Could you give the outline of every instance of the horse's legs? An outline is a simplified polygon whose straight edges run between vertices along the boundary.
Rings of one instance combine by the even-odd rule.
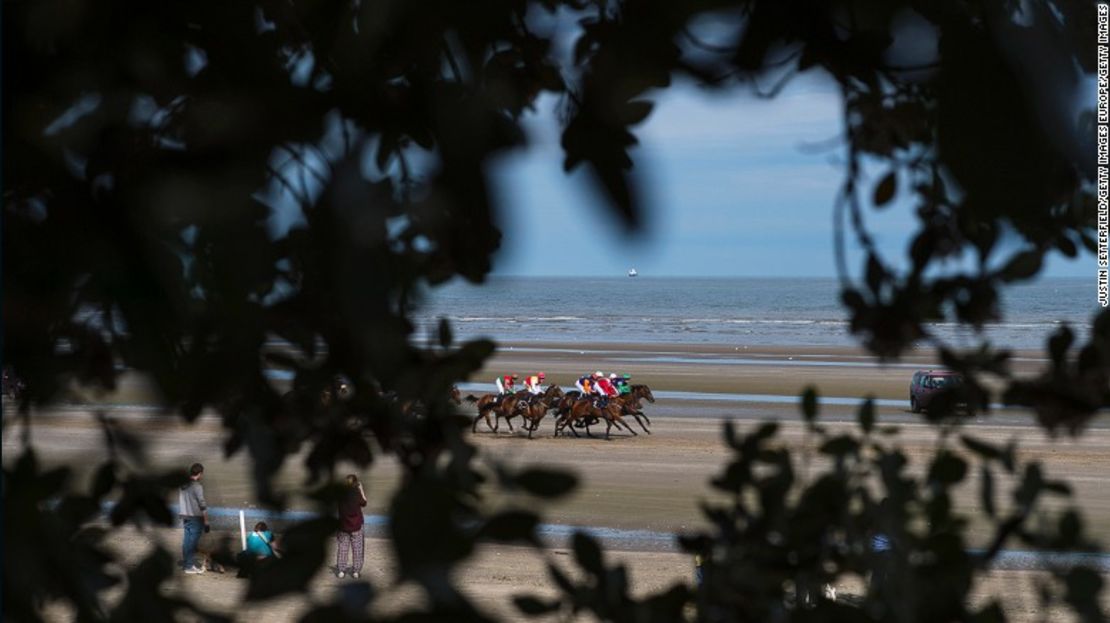
[[[641,412],[633,412],[631,414],[647,434],[651,434],[651,431],[645,426],[643,421],[641,419],[641,415],[646,419]]]
[[[615,419],[616,419],[617,423],[624,426],[630,432],[635,436],[639,436],[634,430],[622,417],[618,415]]]
[[[566,414],[561,412],[557,411],[554,420],[554,433],[553,437],[558,437],[561,430],[565,427],[566,423]]]
[[[476,416],[472,425],[472,432],[476,434],[476,428],[478,423],[480,419],[484,418],[487,425],[487,429],[491,430],[494,428],[490,425],[489,414],[489,409],[480,409],[478,415]]]
[[[575,418],[574,418],[572,413],[567,413],[562,419],[559,425],[559,430],[570,430],[576,438],[581,438],[574,425]]]

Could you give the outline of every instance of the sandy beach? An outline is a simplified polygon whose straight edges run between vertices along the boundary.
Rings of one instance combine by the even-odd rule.
[[[489,386],[496,373],[545,371],[549,379],[568,387],[580,373],[597,369],[631,373],[635,381],[649,384],[659,400],[645,409],[652,422],[651,434],[614,433],[612,439],[551,437],[552,419],[547,417],[533,441],[519,431],[487,432],[483,423],[473,437],[483,460],[515,466],[538,464],[560,466],[578,474],[581,485],[574,495],[542,508],[545,522],[571,528],[577,526],[657,533],[686,532],[705,525],[697,505],[716,496],[706,482],[722,469],[730,454],[722,442],[722,418],[732,418],[742,430],[768,418],[783,422],[779,443],[802,450],[812,443],[800,425],[796,397],[801,388],[814,384],[823,396],[845,400],[821,406],[821,419],[834,427],[852,425],[860,395],[875,395],[880,424],[897,424],[902,432],[895,442],[911,457],[913,471],[922,471],[921,461],[937,446],[937,431],[907,411],[908,383],[914,369],[935,367],[925,352],[890,367],[851,349],[728,348],[724,347],[593,345],[588,349],[571,344],[509,344],[465,388],[474,394]],[[1021,460],[1042,459],[1048,477],[1068,479],[1085,512],[1088,530],[1103,542],[1110,540],[1110,491],[1103,482],[1110,467],[1110,427],[1102,415],[1080,439],[1048,438],[1025,412],[1004,409],[967,423],[964,432],[999,443],[1018,440]],[[191,426],[141,407],[110,408],[109,413],[147,443],[153,465],[176,468],[198,459],[207,465],[206,491],[213,506],[244,509],[253,506],[247,461],[242,454],[223,460],[219,421],[210,413]],[[509,595],[519,586],[545,586],[542,559],[564,557],[555,541],[542,557],[525,548],[486,546],[458,581],[492,611],[507,613]],[[31,438],[46,463],[79,463],[94,467],[101,437],[88,405],[71,405],[36,416]],[[649,592],[690,576],[690,562],[670,542],[619,540],[607,543],[629,562],[637,593]],[[364,475],[370,501],[367,514],[383,515],[399,477],[398,467],[386,456]],[[305,474],[296,456],[276,475],[279,488],[295,493],[302,490]],[[106,399],[133,405],[145,390],[140,379],[126,378],[118,395]],[[1033,374],[1041,365],[1036,353],[1019,353],[1013,366],[1018,374]],[[5,455],[12,457],[19,446],[21,428],[10,421],[4,440]],[[490,509],[535,503],[491,492],[486,501]],[[958,491],[959,503],[974,508],[978,483],[973,477]],[[153,537],[131,533],[120,545],[131,556]],[[181,580],[192,589],[201,583],[218,582],[236,586],[234,578],[208,576]],[[295,603],[256,611],[274,614],[273,621],[293,618]],[[390,561],[370,558],[371,574],[387,573]],[[984,596],[1014,578],[998,584],[988,580],[979,590]],[[319,581],[323,591],[337,581],[324,573]],[[241,589],[227,588],[229,608]],[[292,497],[293,507],[309,508],[304,499]],[[176,532],[168,537],[171,551],[176,551]],[[1000,495],[1008,490],[1009,482],[998,482]],[[983,536],[982,526],[973,525],[973,535]],[[382,550],[380,542],[368,551]]]
[[[242,606],[248,583],[231,572],[187,576],[179,573],[163,586],[167,594],[190,598],[211,610],[233,615],[240,621],[296,621],[312,606],[331,602],[346,587],[359,583],[370,583],[379,593],[370,608],[378,615],[396,614],[426,601],[420,589],[412,584],[395,584],[395,565],[387,540],[367,538],[363,577],[358,580],[335,577],[333,549],[328,554],[329,565],[314,576],[306,594],[291,595]],[[566,621],[568,613],[560,612],[535,619],[527,618],[512,604],[512,597],[523,594],[547,598],[556,598],[558,591],[546,568],[549,563],[576,581],[582,579],[569,547],[552,547],[542,550],[521,546],[488,544],[479,546],[474,556],[455,572],[453,579],[475,606],[502,621]],[[681,583],[692,585],[692,560],[684,554],[635,550],[606,550],[604,560],[607,566],[622,565],[628,570],[631,596],[641,598]],[[987,603],[992,597],[1001,596],[1009,621],[1039,621],[1044,613],[1038,605],[1035,589],[1037,573],[1025,571],[994,571],[983,576],[973,589],[972,600],[977,604]],[[139,532],[130,527],[117,530],[112,542],[126,564],[136,564],[157,544],[174,553],[180,546],[180,530],[161,529]],[[840,595],[860,595],[863,587],[859,581],[848,580],[836,586]],[[71,613],[61,606],[47,608],[47,620],[71,620]],[[1067,613],[1047,613],[1047,620],[1058,620]],[[594,617],[582,614],[575,620],[596,621]],[[219,538],[214,533],[205,539]]]

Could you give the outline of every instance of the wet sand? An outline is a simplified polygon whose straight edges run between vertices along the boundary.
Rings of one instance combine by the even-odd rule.
[[[647,383],[653,390],[719,393],[734,393],[796,396],[806,387],[812,385],[823,395],[861,398],[869,394],[877,398],[908,400],[909,381],[915,370],[941,367],[932,351],[914,352],[899,362],[885,364],[858,349],[825,347],[790,348],[784,347],[657,344],[646,345],[592,344],[588,347],[565,343],[539,344],[505,344],[473,380],[486,383],[491,391],[493,380],[498,374],[544,372],[550,381],[570,386],[580,375],[594,371],[631,373],[634,383]],[[1015,352],[1012,364],[1013,373],[1024,376],[1035,374],[1047,361],[1038,352]]]

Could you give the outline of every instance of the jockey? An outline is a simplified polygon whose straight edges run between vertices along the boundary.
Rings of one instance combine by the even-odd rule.
[[[631,389],[632,386],[630,381],[631,379],[631,375],[626,373],[618,380],[617,385],[619,392],[622,395],[630,394],[632,390]]]
[[[600,390],[606,397],[613,397],[617,396],[619,392],[614,383],[616,375],[614,374],[609,377],[602,376],[598,379],[597,384]]]
[[[514,384],[516,379],[519,378],[517,374],[512,374],[499,377],[494,381],[497,388],[498,395],[503,396],[511,394],[515,392]]]
[[[592,393],[593,389],[593,377],[589,375],[583,375],[575,382],[575,386],[584,396]]]
[[[594,374],[593,381],[595,392],[599,397],[597,404],[598,408],[603,408],[608,405],[608,401],[610,397],[616,395],[616,390],[602,372],[599,371]]]
[[[524,384],[529,393],[533,395],[539,395],[543,393],[543,385],[545,378],[544,372],[540,372],[537,374],[526,377]]]

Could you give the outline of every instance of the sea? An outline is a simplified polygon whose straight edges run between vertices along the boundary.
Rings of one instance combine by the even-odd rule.
[[[456,339],[490,338],[503,343],[569,343],[690,344],[786,346],[854,346],[860,341],[850,334],[847,312],[839,300],[840,285],[834,278],[699,278],[623,276],[607,278],[533,277],[492,277],[479,286],[459,281],[428,289],[413,317],[417,327],[416,339],[431,338],[441,318],[448,318]],[[1042,349],[1048,336],[1065,323],[1084,341],[1092,318],[1099,310],[1093,278],[1043,278],[1035,283],[1004,287],[1000,295],[1002,319],[978,334],[953,322],[930,323],[927,330],[955,346],[964,348],[976,346],[983,339],[1013,349]]]

